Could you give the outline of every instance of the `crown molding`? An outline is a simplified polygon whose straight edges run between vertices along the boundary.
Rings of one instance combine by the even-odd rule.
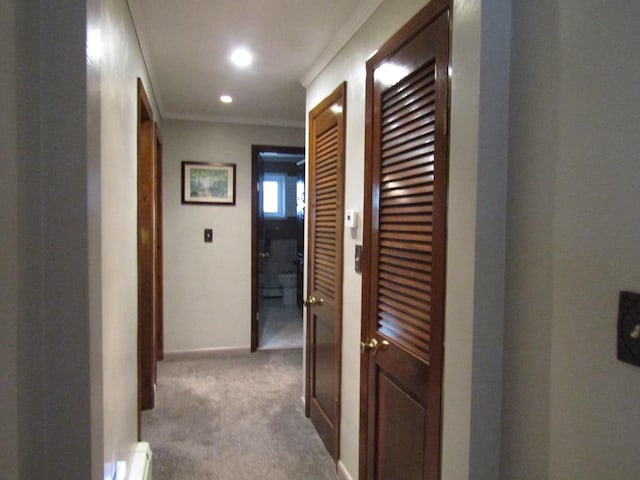
[[[159,84],[152,64],[147,41],[144,33],[146,29],[144,12],[139,1],[133,0],[127,0],[127,4],[133,27],[142,56],[142,58],[150,84],[151,92],[159,111],[159,115],[163,117],[164,104],[159,91],[154,87]]]
[[[166,120],[175,120],[231,124],[246,125],[263,126],[293,128],[305,128],[305,121],[297,121],[277,119],[250,117],[233,117],[205,114],[199,114],[187,112],[166,112],[161,116]]]
[[[351,18],[337,33],[304,76],[300,80],[300,82],[306,89],[310,84],[339,52],[365,22],[381,4],[384,0],[367,0],[361,4],[357,11]]]

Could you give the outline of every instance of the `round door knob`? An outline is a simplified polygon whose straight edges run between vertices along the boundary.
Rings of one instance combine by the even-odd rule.
[[[324,304],[324,299],[322,298],[317,298],[314,296],[308,296],[306,300],[304,302],[305,306],[320,305]]]
[[[389,346],[389,341],[383,339],[380,343],[376,338],[369,339],[371,340],[361,342],[360,346],[362,354],[366,353],[370,353],[373,355],[375,355],[379,349]]]

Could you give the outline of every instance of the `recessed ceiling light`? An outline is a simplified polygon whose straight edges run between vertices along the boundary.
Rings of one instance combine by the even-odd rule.
[[[253,58],[252,54],[247,49],[243,48],[238,48],[232,52],[231,56],[231,60],[236,66],[241,67],[245,67],[249,66],[252,62]]]
[[[231,103],[233,100],[231,96],[227,95],[223,95],[220,97],[220,101],[223,103]]]

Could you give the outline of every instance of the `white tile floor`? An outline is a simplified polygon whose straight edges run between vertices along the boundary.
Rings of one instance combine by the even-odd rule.
[[[281,298],[260,298],[260,326],[259,349],[302,348],[303,344],[303,324],[302,313],[297,306],[283,306]]]

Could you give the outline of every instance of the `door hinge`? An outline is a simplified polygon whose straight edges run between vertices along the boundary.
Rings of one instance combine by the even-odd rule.
[[[259,322],[260,316],[259,312],[256,312],[255,320],[258,322]]]

